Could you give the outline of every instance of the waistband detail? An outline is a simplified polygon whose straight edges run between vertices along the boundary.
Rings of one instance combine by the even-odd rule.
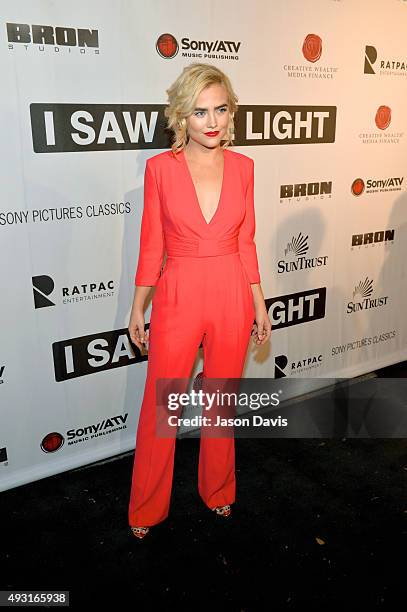
[[[168,256],[183,256],[202,257],[224,255],[230,254],[238,252],[238,233],[230,237],[222,239],[189,239],[166,233],[165,236],[165,243]]]

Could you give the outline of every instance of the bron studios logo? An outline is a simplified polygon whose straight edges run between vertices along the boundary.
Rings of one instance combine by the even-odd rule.
[[[187,37],[182,37],[179,44],[175,36],[170,33],[162,33],[156,41],[156,51],[163,59],[172,59],[178,54],[180,48],[182,57],[191,57],[205,59],[239,59],[238,53],[242,42],[218,39],[214,41],[203,39],[198,40]]]
[[[327,265],[328,256],[306,257],[306,255],[309,249],[308,236],[304,236],[301,232],[297,236],[293,236],[285,248],[284,251],[285,258],[278,261],[278,274],[286,273],[296,271],[307,270]]]
[[[352,300],[348,302],[346,313],[350,314],[364,310],[386,306],[388,302],[388,296],[375,297],[371,297],[373,293],[373,280],[366,277],[365,279],[360,281],[355,287]]]
[[[39,275],[32,277],[32,282],[34,302],[35,309],[47,307],[55,306],[57,301],[63,304],[72,304],[96,299],[100,299],[114,296],[115,292],[114,280],[91,282],[76,285],[61,287],[56,293],[54,279],[48,275]]]
[[[280,185],[280,203],[287,202],[287,203],[298,202],[305,202],[316,199],[321,200],[332,197],[332,181],[321,181],[317,182],[300,183]]]
[[[356,248],[360,249],[362,247],[368,248],[389,243],[393,244],[394,240],[395,233],[395,229],[387,229],[373,232],[368,232],[357,234],[352,235],[351,244],[352,250]]]
[[[80,28],[60,26],[44,25],[32,25],[25,23],[6,23],[8,46],[9,50],[12,51],[20,47],[26,52],[30,49],[34,48],[40,52],[44,52],[48,49],[52,48],[53,55],[64,53],[71,53],[75,51],[80,54],[84,54],[91,51],[95,54],[99,54],[99,33],[97,29]]]

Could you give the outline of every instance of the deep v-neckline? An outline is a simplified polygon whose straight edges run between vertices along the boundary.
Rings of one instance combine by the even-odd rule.
[[[202,209],[200,205],[195,186],[186,158],[183,148],[182,150],[182,157],[186,170],[188,176],[192,187],[199,213],[204,222],[207,227],[211,225],[214,219],[218,213],[222,201],[224,189],[226,172],[226,161],[227,157],[226,153],[226,149],[223,150],[223,172],[220,195],[218,201],[217,208],[208,223],[203,214]]]

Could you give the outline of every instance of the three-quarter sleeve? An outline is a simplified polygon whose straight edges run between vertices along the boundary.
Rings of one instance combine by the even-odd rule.
[[[163,228],[161,216],[161,208],[159,194],[155,174],[148,158],[146,164],[144,178],[144,205],[142,217],[140,236],[140,245],[138,263],[135,278],[135,285],[142,286],[154,286],[157,282],[159,278],[163,260],[165,247]]]
[[[246,210],[244,219],[240,227],[238,238],[240,258],[247,274],[250,284],[260,283],[260,278],[256,246],[254,241],[255,229],[256,225],[255,220],[254,197],[254,162],[251,158],[250,166],[249,179],[245,197],[245,206]]]

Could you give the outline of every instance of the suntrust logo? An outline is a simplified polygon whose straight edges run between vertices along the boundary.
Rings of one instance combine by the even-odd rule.
[[[301,232],[297,236],[293,236],[284,250],[285,259],[278,260],[278,273],[281,274],[296,271],[307,270],[327,265],[328,255],[309,258],[305,257],[309,249],[308,236],[304,236]]]
[[[373,291],[373,280],[367,277],[362,281],[360,281],[353,291],[353,300],[347,303],[347,314],[351,314],[363,310],[368,310],[372,308],[382,307],[388,304],[388,296],[386,296],[371,298]]]

